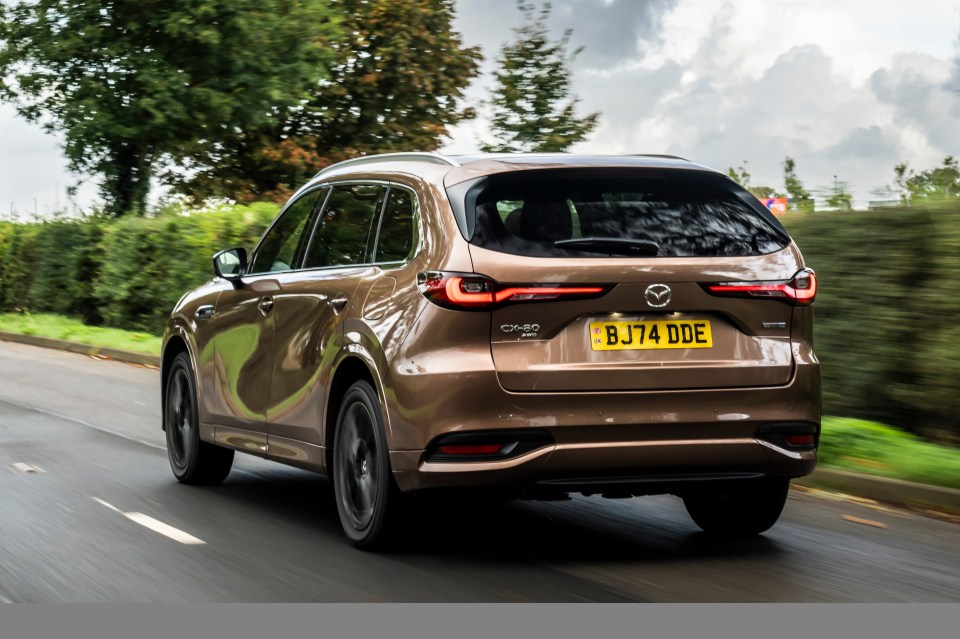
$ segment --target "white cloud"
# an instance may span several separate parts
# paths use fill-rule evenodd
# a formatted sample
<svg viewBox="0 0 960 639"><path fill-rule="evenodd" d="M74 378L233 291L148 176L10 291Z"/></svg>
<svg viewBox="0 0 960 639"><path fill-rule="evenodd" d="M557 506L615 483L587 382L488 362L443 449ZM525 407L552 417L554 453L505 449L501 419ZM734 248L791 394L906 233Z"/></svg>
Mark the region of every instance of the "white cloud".
<svg viewBox="0 0 960 639"><path fill-rule="evenodd" d="M960 25L960 1L906 3L853 0L681 0L672 5L655 5L663 11L637 43L635 55L602 65L587 57L575 64L575 84L584 112L601 110L601 123L590 139L574 147L576 151L607 153L665 152L678 154L721 170L746 160L755 182L782 187L781 163L786 154L794 157L808 188L828 187L835 175L851 184L859 204L872 197L870 191L891 181L893 164L905 160L918 167L933 166L949 153L960 155L960 93L951 91L949 82L960 83L960 67L953 62ZM457 131L453 145L468 146L467 137L485 129L484 121ZM574 43L595 46L580 28L575 28Z"/></svg>

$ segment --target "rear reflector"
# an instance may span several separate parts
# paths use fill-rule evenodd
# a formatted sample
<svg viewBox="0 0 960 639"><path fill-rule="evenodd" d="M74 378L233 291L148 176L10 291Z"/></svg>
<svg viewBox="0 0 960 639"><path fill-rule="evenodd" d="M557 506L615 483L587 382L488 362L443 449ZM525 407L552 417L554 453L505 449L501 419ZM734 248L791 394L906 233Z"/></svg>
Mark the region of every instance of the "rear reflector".
<svg viewBox="0 0 960 639"><path fill-rule="evenodd" d="M780 281L764 282L734 282L701 285L710 293L718 296L737 297L745 297L757 299L776 299L797 306L805 306L810 305L814 302L817 291L817 279L813 269L803 269L795 275L793 279L787 282Z"/></svg>
<svg viewBox="0 0 960 639"><path fill-rule="evenodd" d="M820 429L819 424L811 422L783 422L766 424L757 429L756 437L780 448L791 449L815 449L819 442L819 435Z"/></svg>
<svg viewBox="0 0 960 639"><path fill-rule="evenodd" d="M798 447L803 446L813 446L815 442L815 436L812 434L787 434L783 436L789 445Z"/></svg>
<svg viewBox="0 0 960 639"><path fill-rule="evenodd" d="M423 295L432 302L440 306L457 310L484 310L512 303L599 297L607 293L612 287L607 285L522 284L501 284L483 275L436 272L420 272L418 276L418 285Z"/></svg>
<svg viewBox="0 0 960 639"><path fill-rule="evenodd" d="M498 429L492 430L448 433L439 437L427 447L426 460L431 462L478 461L495 461L513 458L553 443L553 438L548 431L540 429Z"/></svg>

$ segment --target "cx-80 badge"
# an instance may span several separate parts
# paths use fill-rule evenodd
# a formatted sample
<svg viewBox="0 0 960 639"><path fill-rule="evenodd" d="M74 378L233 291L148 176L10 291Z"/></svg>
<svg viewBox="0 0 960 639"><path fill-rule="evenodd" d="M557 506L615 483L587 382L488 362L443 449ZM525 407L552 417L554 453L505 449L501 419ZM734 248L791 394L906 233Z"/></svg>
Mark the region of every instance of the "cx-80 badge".
<svg viewBox="0 0 960 639"><path fill-rule="evenodd" d="M503 324L500 328L502 332L509 334L518 332L523 333L519 336L522 338L531 337L536 337L540 329L540 324L525 324L521 325L513 324Z"/></svg>
<svg viewBox="0 0 960 639"><path fill-rule="evenodd" d="M646 288L644 296L648 305L654 308L661 308L667 305L671 300L672 295L671 290L666 284L652 284Z"/></svg>

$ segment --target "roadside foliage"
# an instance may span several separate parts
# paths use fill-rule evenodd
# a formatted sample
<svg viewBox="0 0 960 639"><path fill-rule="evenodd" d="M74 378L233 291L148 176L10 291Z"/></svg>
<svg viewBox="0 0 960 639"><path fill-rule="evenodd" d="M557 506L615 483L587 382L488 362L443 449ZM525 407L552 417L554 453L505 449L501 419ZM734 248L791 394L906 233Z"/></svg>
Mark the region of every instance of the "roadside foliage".
<svg viewBox="0 0 960 639"><path fill-rule="evenodd" d="M860 473L864 473L956 489L960 489L960 448L938 445L926 442L915 435L878 423L842 417L826 417L823 421L823 429L819 454L821 464Z"/></svg>
<svg viewBox="0 0 960 639"><path fill-rule="evenodd" d="M960 444L960 297L956 292L960 287L960 206L956 202L933 207L787 215L782 219L804 254L806 261L817 272L820 287L815 308L815 344L822 363L825 413L890 423L940 442Z"/></svg>
<svg viewBox="0 0 960 639"><path fill-rule="evenodd" d="M817 274L821 285L816 305L815 341L823 365L824 413L889 423L942 443L960 444L960 294L960 207L955 203L931 207L824 213L789 213L782 218ZM258 204L190 214L111 220L98 217L19 224L0 222L0 312L56 313L80 318L89 323L159 334L170 309L184 292L211 278L211 256L216 250L236 245L251 249L277 212L276 205Z"/></svg>
<svg viewBox="0 0 960 639"><path fill-rule="evenodd" d="M211 256L217 249L229 246L243 246L250 250L278 211L277 205L259 204L188 215L175 215L150 218L129 217L109 221L99 217L76 220L57 220L24 224L0 223L0 312L55 313L82 318L89 323L160 334L167 315L183 293L212 277Z"/></svg>

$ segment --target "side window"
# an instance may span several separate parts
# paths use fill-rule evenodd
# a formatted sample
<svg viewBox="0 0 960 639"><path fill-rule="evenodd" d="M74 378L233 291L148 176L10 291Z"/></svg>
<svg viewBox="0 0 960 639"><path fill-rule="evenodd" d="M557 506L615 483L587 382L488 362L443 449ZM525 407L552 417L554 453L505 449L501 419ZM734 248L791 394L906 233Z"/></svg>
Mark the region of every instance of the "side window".
<svg viewBox="0 0 960 639"><path fill-rule="evenodd" d="M307 251L304 267L309 268L362 264L369 261L367 256L371 225L383 201L386 188L378 185L344 185L334 187L315 228L312 239Z"/></svg>
<svg viewBox="0 0 960 639"><path fill-rule="evenodd" d="M251 265L250 274L265 273L291 270L303 249L304 232L319 193L325 193L323 189L306 194L289 205L261 242Z"/></svg>
<svg viewBox="0 0 960 639"><path fill-rule="evenodd" d="M393 262L404 261L411 257L418 244L419 234L419 223L416 198L411 192L404 189L390 188L382 219L373 262Z"/></svg>

